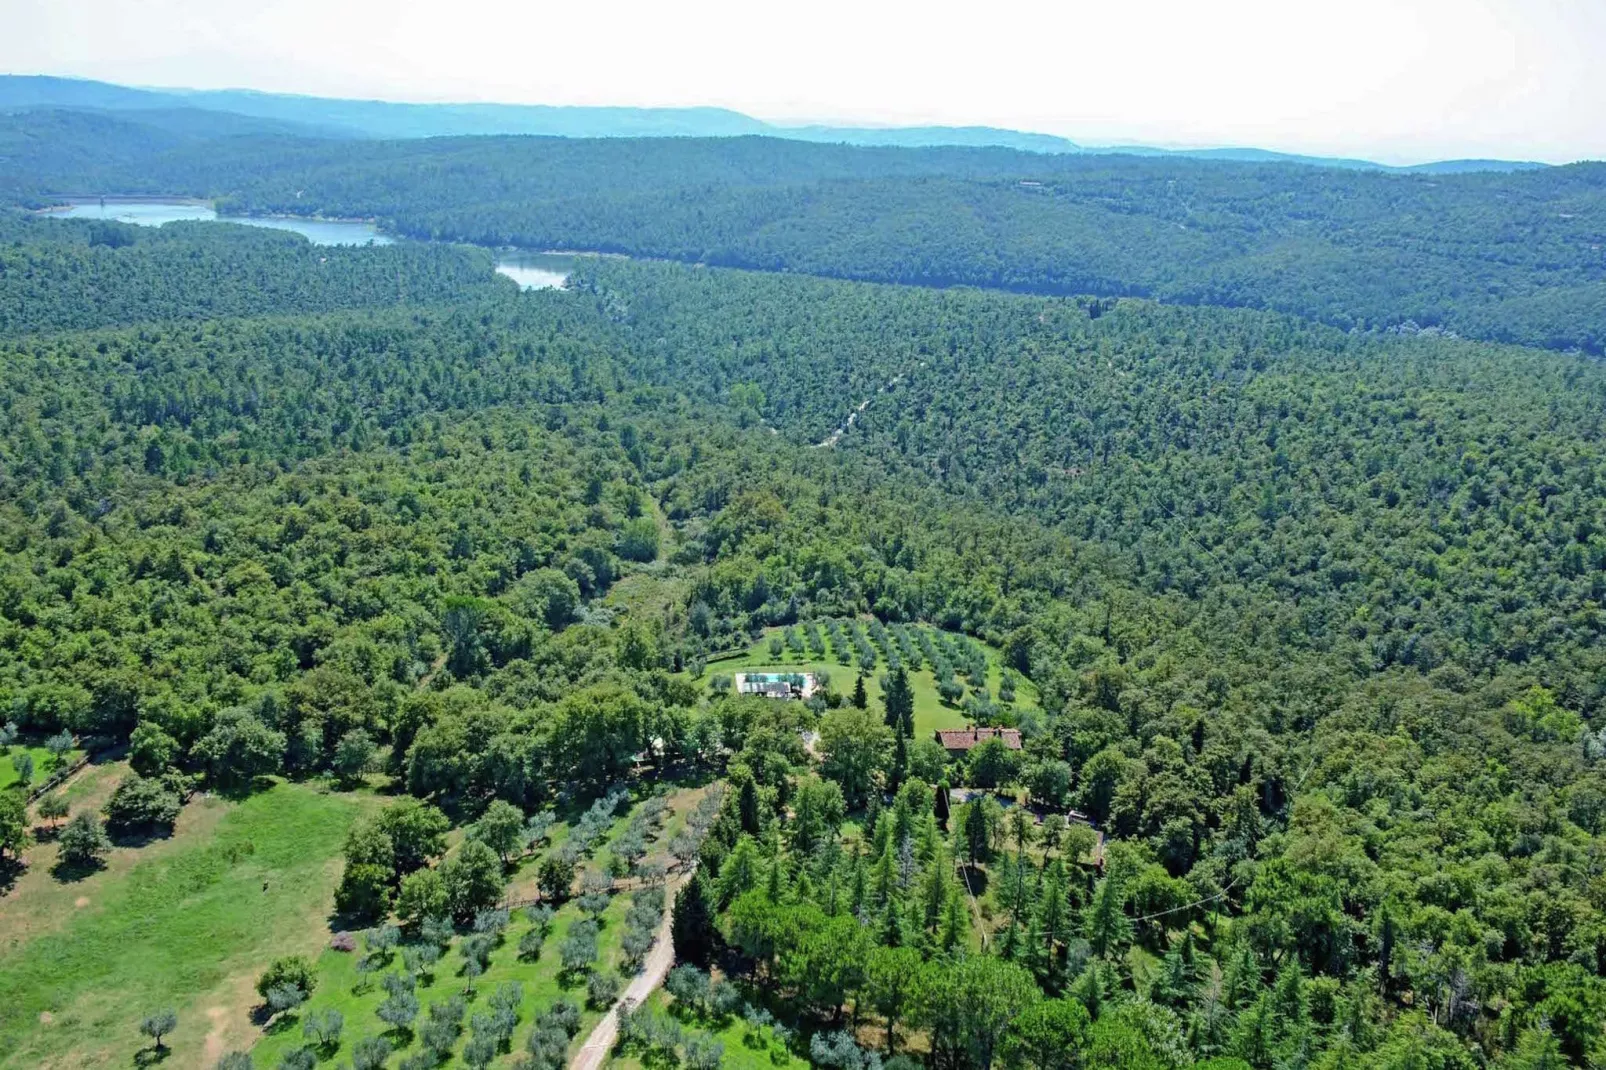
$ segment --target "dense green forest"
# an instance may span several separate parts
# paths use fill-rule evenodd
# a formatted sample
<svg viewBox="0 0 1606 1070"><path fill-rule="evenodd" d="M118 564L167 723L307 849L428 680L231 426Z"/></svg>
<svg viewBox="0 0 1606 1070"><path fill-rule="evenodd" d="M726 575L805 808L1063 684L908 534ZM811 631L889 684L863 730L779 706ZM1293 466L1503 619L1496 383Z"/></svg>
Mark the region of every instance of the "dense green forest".
<svg viewBox="0 0 1606 1070"><path fill-rule="evenodd" d="M497 1066L557 1070L582 1014L564 995L521 1019L522 993L472 988L491 957L537 961L556 906L567 988L598 1014L620 979L595 968L599 934L646 948L666 907L680 964L657 1001L626 1009L615 1068L794 1062L850 1070L1472 1069L1606 1066L1606 784L1601 602L1606 595L1606 369L1590 356L1426 333L1344 330L1404 319L1559 346L1597 346L1601 185L1593 168L1420 179L1165 161L1044 159L990 150L861 150L787 143L455 141L334 146L275 138L120 146L97 163L72 148L90 119L32 116L0 121L33 155L8 155L5 187L19 201L75 181L226 196L238 207L374 214L402 232L612 248L786 272L586 257L564 291L517 292L481 250L444 245L319 249L292 235L207 224L138 228L9 214L0 218L0 736L14 778L0 792L0 909L48 894L33 860L49 844L58 885L100 873L109 828L122 851L158 853L205 797L241 805L296 784L361 810L327 874L336 916L279 919L363 957L249 963L265 1039L288 1065ZM44 1031L77 959L44 985L32 929L0 949L0 1065L74 1049ZM846 666L805 703L734 696L720 657L756 645L823 656L827 639ZM957 755L913 734L908 674L927 671L963 718L1020 732ZM128 769L104 800L34 790L35 765L81 750ZM310 997L366 985L393 1029L345 1039ZM661 891L637 867L665 817L664 787L688 793L666 848L685 864ZM450 945L458 1002L422 1013L413 991ZM625 887L576 874L605 837ZM1253 261L1267 270L1240 291L1207 290ZM890 285L861 279L991 283L993 290ZM746 1035L749 1049L716 1052L714 1034ZM529 865L540 902L513 894Z"/></svg>
<svg viewBox="0 0 1606 1070"><path fill-rule="evenodd" d="M0 213L0 335L159 321L273 313L288 314L387 305L428 305L490 294L510 285L490 272L490 254L470 248L400 244L371 250L313 246L297 235L253 228L221 227L214 223L183 223L152 229L105 221L40 219Z"/></svg>
<svg viewBox="0 0 1606 1070"><path fill-rule="evenodd" d="M1599 163L1510 173L1407 175L1271 164L1113 156L1039 155L1002 149L849 147L760 138L677 139L445 138L391 142L180 134L91 113L27 112L0 119L0 192L17 202L38 206L65 192L145 192L215 197L227 210L376 217L400 234L487 244L598 250L725 265L924 285L966 284L1047 293L1146 296L1174 302L1274 309L1352 329L1439 328L1474 338L1601 353L1606 289L1606 183Z"/></svg>

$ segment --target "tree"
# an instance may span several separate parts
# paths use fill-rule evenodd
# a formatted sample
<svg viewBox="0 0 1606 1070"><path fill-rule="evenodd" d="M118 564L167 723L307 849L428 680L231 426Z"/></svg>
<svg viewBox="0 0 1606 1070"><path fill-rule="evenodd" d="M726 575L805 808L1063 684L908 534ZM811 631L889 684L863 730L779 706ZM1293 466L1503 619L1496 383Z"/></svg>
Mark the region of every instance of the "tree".
<svg viewBox="0 0 1606 1070"><path fill-rule="evenodd" d="M523 848L525 840L525 816L519 808L501 799L493 801L470 830L470 836L492 849L500 858L504 867L509 863L513 855Z"/></svg>
<svg viewBox="0 0 1606 1070"><path fill-rule="evenodd" d="M157 777L171 769L180 755L180 747L177 741L158 724L146 721L141 723L134 729L129 742L129 763L134 772L147 777Z"/></svg>
<svg viewBox="0 0 1606 1070"><path fill-rule="evenodd" d="M559 901L567 899L571 892L575 876L575 863L561 852L555 850L548 852L539 865L537 871L537 883L543 897Z"/></svg>
<svg viewBox="0 0 1606 1070"><path fill-rule="evenodd" d="M978 787L987 788L999 787L1013 781L1019 767L1018 752L1011 749L1001 738L995 736L985 740L972 749L968 757L969 782Z"/></svg>
<svg viewBox="0 0 1606 1070"><path fill-rule="evenodd" d="M145 1015L139 1025L139 1032L152 1039L155 1049L160 1052L165 1050L162 1038L176 1029L177 1023L176 1010L164 1009Z"/></svg>
<svg viewBox="0 0 1606 1070"><path fill-rule="evenodd" d="M14 856L19 857L28 840L27 805L21 792L0 790L0 860L3 860L8 851Z"/></svg>
<svg viewBox="0 0 1606 1070"><path fill-rule="evenodd" d="M332 771L343 784L355 784L371 769L377 748L372 738L367 731L361 728L355 728L344 733L336 744L331 765Z"/></svg>
<svg viewBox="0 0 1606 1070"><path fill-rule="evenodd" d="M895 1027L910 1005L915 993L922 962L920 952L908 947L889 948L879 947L872 951L866 965L865 978L866 993L871 1004L886 1020L888 1055L894 1053L896 1037Z"/></svg>
<svg viewBox="0 0 1606 1070"><path fill-rule="evenodd" d="M1095 888L1092 901L1085 912L1084 921L1085 934L1094 954L1107 959L1115 955L1132 939L1132 924L1123 911L1123 895L1116 879L1107 876L1099 881Z"/></svg>
<svg viewBox="0 0 1606 1070"><path fill-rule="evenodd" d="M1045 1000L1028 1009L1016 1019L1005 1039L1001 1053L1007 1065L1025 1070L1077 1070L1084 1065L1091 1022L1086 1008L1074 999Z"/></svg>
<svg viewBox="0 0 1606 1070"><path fill-rule="evenodd" d="M335 904L339 912L357 919L369 921L380 918L389 913L394 895L392 871L384 867L370 864L348 864L335 894Z"/></svg>
<svg viewBox="0 0 1606 1070"><path fill-rule="evenodd" d="M449 907L452 914L462 920L469 920L479 911L493 905L500 898L503 888L503 873L501 861L489 847L477 841L467 840L456 853L440 866L440 875L445 885Z"/></svg>
<svg viewBox="0 0 1606 1070"><path fill-rule="evenodd" d="M671 923L671 936L677 961L707 966L716 950L717 932L714 922L710 891L706 876L700 869L681 888L675 898Z"/></svg>
<svg viewBox="0 0 1606 1070"><path fill-rule="evenodd" d="M829 712L821 722L819 744L822 755L821 772L839 784L850 808L860 807L876 785L876 776L892 750L893 732L866 711L845 707Z"/></svg>
<svg viewBox="0 0 1606 1070"><path fill-rule="evenodd" d="M761 856L756 843L751 837L743 834L722 863L716 885L718 906L722 909L739 897L757 886Z"/></svg>
<svg viewBox="0 0 1606 1070"><path fill-rule="evenodd" d="M407 798L387 806L379 815L379 826L390 839L393 846L395 868L405 875L426 865L430 859L443 853L445 849L445 836L451 825L450 819L438 808L415 799Z"/></svg>
<svg viewBox="0 0 1606 1070"><path fill-rule="evenodd" d="M414 992L407 990L399 990L390 993L376 1010L376 1016L397 1030L409 1031L420 1010L419 1002Z"/></svg>
<svg viewBox="0 0 1606 1070"><path fill-rule="evenodd" d="M867 709L868 701L864 676L861 672L856 678L850 701L854 707L862 710Z"/></svg>
<svg viewBox="0 0 1606 1070"><path fill-rule="evenodd" d="M392 1051L392 1044L384 1036L368 1036L357 1041L351 1053L352 1070L381 1070Z"/></svg>
<svg viewBox="0 0 1606 1070"><path fill-rule="evenodd" d="M85 869L98 867L111 845L99 820L92 813L81 811L68 822L58 837L60 848L59 861L70 868Z"/></svg>
<svg viewBox="0 0 1606 1070"><path fill-rule="evenodd" d="M919 977L916 1000L916 1019L929 1029L934 1064L943 1067L988 1070L1010 1026L1041 999L1031 975L1018 965L985 955L967 955L950 964L937 960L927 963Z"/></svg>
<svg viewBox="0 0 1606 1070"><path fill-rule="evenodd" d="M581 603L581 592L575 580L557 569L546 568L535 570L523 576L513 585L510 594L515 610L525 617L541 621L551 631L559 631L572 621Z"/></svg>
<svg viewBox="0 0 1606 1070"><path fill-rule="evenodd" d="M70 807L64 795L57 793L53 793L39 800L37 804L37 810L40 817L50 821L53 827L69 814ZM3 853L3 846L0 846L0 853Z"/></svg>
<svg viewBox="0 0 1606 1070"><path fill-rule="evenodd" d="M196 743L192 753L195 760L204 767L213 782L227 788L249 787L256 778L278 772L283 766L288 742L284 733L268 726L250 710L238 707L219 712L211 730Z"/></svg>
<svg viewBox="0 0 1606 1070"><path fill-rule="evenodd" d="M25 788L31 783L34 773L34 761L32 755L25 750L14 753L11 757L11 763L17 779L17 783Z"/></svg>
<svg viewBox="0 0 1606 1070"><path fill-rule="evenodd" d="M328 1052L338 1046L340 1037L343 1031L344 1017L338 1009L329 1008L322 1011L313 1010L307 1013L302 1024L302 1034L304 1038L313 1041L316 1047Z"/></svg>
<svg viewBox="0 0 1606 1070"><path fill-rule="evenodd" d="M69 731L64 730L46 739L45 746L51 758L51 771L58 769L62 764L66 756L74 748L74 739Z"/></svg>
<svg viewBox="0 0 1606 1070"><path fill-rule="evenodd" d="M900 665L891 672L883 698L884 708L884 723L891 730L906 737L913 735L914 696L904 668Z"/></svg>
<svg viewBox="0 0 1606 1070"><path fill-rule="evenodd" d="M108 827L122 834L140 831L172 828L182 805L179 795L160 780L132 774L118 785L104 809Z"/></svg>
<svg viewBox="0 0 1606 1070"><path fill-rule="evenodd" d="M626 560L638 562L651 562L657 558L660 548L660 535L656 524L651 517L643 516L627 522L619 535L617 549L618 555Z"/></svg>
<svg viewBox="0 0 1606 1070"><path fill-rule="evenodd" d="M567 694L554 709L551 738L554 742L555 758L561 777L572 781L579 786L600 789L627 773L646 741L644 734L650 711L646 703L633 692L614 684L600 684Z"/></svg>
<svg viewBox="0 0 1606 1070"><path fill-rule="evenodd" d="M716 1070L722 1064L724 1053L724 1044L708 1033L699 1031L690 1034L685 1040L685 1057L688 1070Z"/></svg>
<svg viewBox="0 0 1606 1070"><path fill-rule="evenodd" d="M420 869L403 877L395 908L398 919L405 925L417 927L427 919L439 917L447 913L450 908L450 894L445 882L439 873L430 869Z"/></svg>
<svg viewBox="0 0 1606 1070"><path fill-rule="evenodd" d="M279 958L273 961L256 982L255 989L259 996L266 999L273 990L288 988L299 991L304 998L309 997L316 988L317 980L315 971L311 963L304 956L294 955Z"/></svg>
<svg viewBox="0 0 1606 1070"><path fill-rule="evenodd" d="M598 959L597 927L595 922L588 919L573 923L559 947L560 961L564 972L573 975L590 969Z"/></svg>
<svg viewBox="0 0 1606 1070"><path fill-rule="evenodd" d="M997 805L989 796L978 796L972 798L965 806L961 822L961 831L969 864L973 867L991 858L994 832L997 822Z"/></svg>

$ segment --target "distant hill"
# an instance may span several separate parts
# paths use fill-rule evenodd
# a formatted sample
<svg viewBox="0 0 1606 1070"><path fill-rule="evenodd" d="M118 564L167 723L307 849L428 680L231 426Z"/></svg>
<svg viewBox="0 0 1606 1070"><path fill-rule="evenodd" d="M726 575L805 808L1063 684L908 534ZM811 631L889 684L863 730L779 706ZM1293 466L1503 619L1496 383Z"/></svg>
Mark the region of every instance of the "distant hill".
<svg viewBox="0 0 1606 1070"><path fill-rule="evenodd" d="M1254 148L1170 149L1139 145L1088 146L1054 135L982 126L932 126L890 127L774 124L723 108L641 108L455 103L425 104L328 98L238 90L143 89L87 80L42 76L0 75L0 111L55 109L141 112L144 124L180 133L206 131L207 135L271 133L390 140L448 136L533 135L584 138L627 137L726 137L759 135L819 143L895 147L997 147L1042 154L1116 154L1308 165L1349 169L1451 173L1522 170L1546 166L1529 161L1455 160L1398 168L1365 160L1290 154Z"/></svg>

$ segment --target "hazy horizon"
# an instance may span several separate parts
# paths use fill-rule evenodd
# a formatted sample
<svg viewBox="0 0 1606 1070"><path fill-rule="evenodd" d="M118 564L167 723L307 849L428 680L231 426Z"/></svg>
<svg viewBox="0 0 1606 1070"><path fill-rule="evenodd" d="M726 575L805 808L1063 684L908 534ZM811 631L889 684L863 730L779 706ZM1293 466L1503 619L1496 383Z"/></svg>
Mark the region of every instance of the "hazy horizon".
<svg viewBox="0 0 1606 1070"><path fill-rule="evenodd" d="M1093 5L1029 3L985 20L968 10L829 2L798 13L754 10L722 0L671 10L630 0L603 15L556 5L516 6L492 0L463 0L443 16L438 6L284 0L255 5L156 0L132 10L108 0L62 5L0 0L0 15L11 30L0 44L0 67L11 73L74 77L159 88L226 89L416 103L484 103L643 107L723 107L778 124L991 126L1060 136L1090 144L1253 148L1404 163L1478 157L1566 162L1606 157L1606 82L1590 69L1606 48L1606 6L1579 0L1360 0L1347 6L1293 6L1254 0L1204 9L1175 0L1142 0L1115 10Z"/></svg>

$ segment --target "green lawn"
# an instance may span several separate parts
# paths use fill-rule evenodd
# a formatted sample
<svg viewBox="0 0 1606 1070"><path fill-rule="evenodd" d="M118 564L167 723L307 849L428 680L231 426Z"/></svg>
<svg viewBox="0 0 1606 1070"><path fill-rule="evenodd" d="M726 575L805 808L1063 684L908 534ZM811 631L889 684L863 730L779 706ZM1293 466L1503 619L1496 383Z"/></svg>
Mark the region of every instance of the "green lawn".
<svg viewBox="0 0 1606 1070"><path fill-rule="evenodd" d="M376 801L369 795L329 793L311 785L282 784L238 803L203 797L189 805L223 810L191 843L171 842L127 868L81 880L76 914L65 925L8 949L0 963L0 1067L125 1065L146 1042L136 1032L141 1015L168 1006L178 1010L180 1027L170 1040L176 1066L209 1066L202 1053L244 1019L251 980L276 955L318 947L327 937L325 921L338 875L341 846L352 820Z"/></svg>
<svg viewBox="0 0 1606 1070"><path fill-rule="evenodd" d="M56 767L49 751L43 746L33 746L13 745L4 755L0 755L0 790L8 788L17 782L18 778L12 759L14 755L25 752L32 757L34 765L30 786L36 786L43 782ZM75 749L63 756L61 766L69 766L83 757L83 751Z"/></svg>
<svg viewBox="0 0 1606 1070"><path fill-rule="evenodd" d="M740 656L708 664L701 680L705 682L715 675L729 676L737 672L796 672L825 673L829 676L832 688L845 696L851 693L858 671L856 665L844 666L834 661L815 658L806 653L795 654L783 649L779 657L771 652L769 641L772 636L784 636L785 628L769 628ZM915 738L928 738L934 730L962 728L968 723L961 707L943 702L938 692L934 674L928 666L909 674L915 697ZM996 700L1001 679L1001 659L997 650L982 644L988 659L987 687ZM879 709L881 701L880 675L887 669L883 658L866 678L866 689L872 709ZM1018 678L1015 706L1037 705L1038 691L1029 681Z"/></svg>

